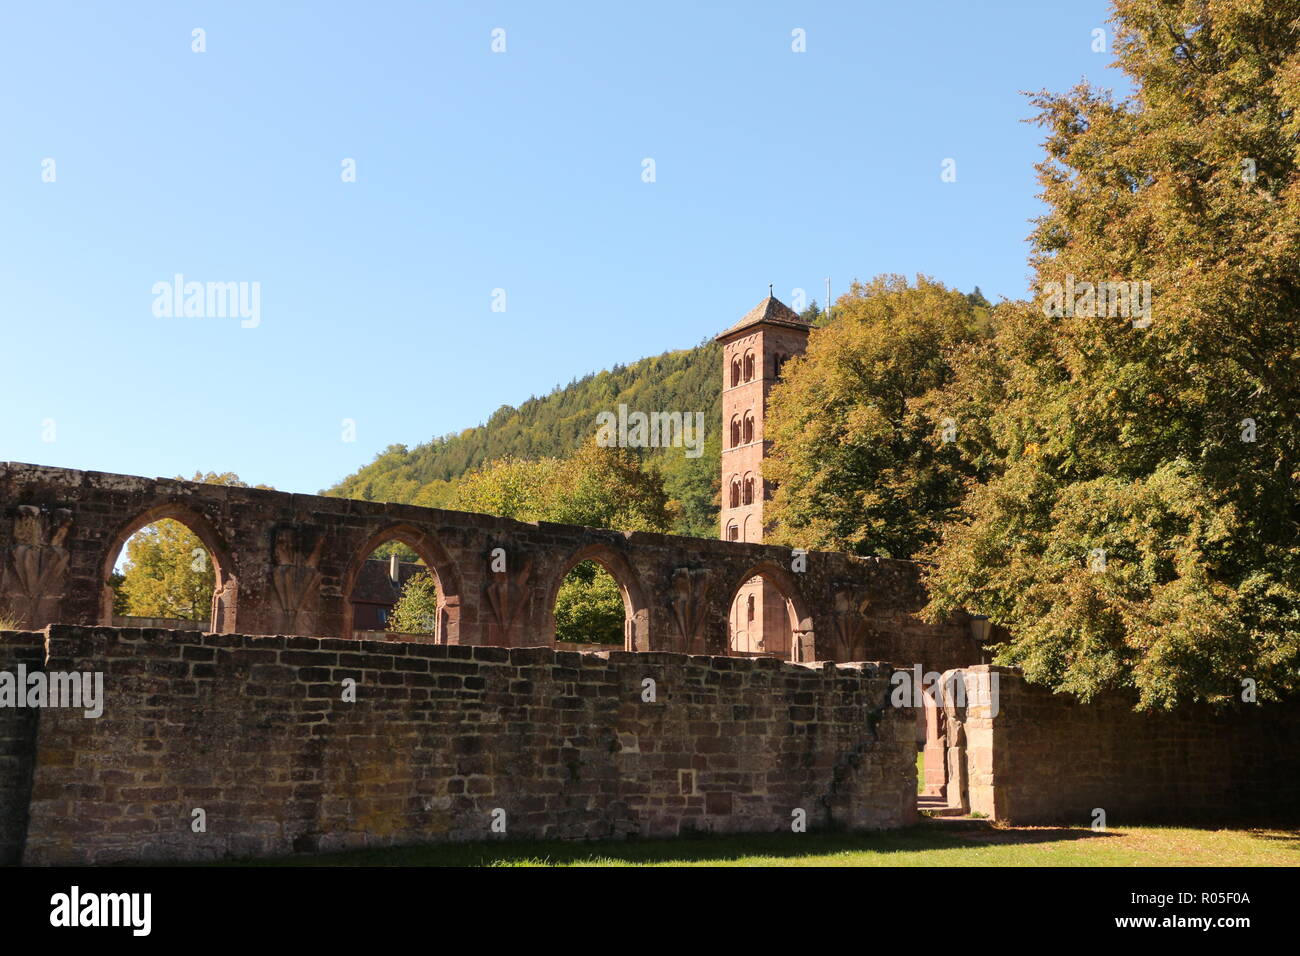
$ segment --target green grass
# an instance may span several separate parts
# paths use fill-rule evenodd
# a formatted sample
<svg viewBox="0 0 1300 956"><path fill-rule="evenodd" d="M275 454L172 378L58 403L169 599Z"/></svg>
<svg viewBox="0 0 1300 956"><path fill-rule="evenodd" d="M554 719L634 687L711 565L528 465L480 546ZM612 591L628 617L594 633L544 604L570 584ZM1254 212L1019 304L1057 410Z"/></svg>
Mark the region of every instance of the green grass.
<svg viewBox="0 0 1300 956"><path fill-rule="evenodd" d="M870 834L785 834L722 836L600 843L518 842L448 844L249 861L254 865L326 866L1020 866L1300 866L1300 829L1219 829L1124 827L1100 834L1087 828L1013 828L968 821L957 824L932 822L901 830Z"/></svg>

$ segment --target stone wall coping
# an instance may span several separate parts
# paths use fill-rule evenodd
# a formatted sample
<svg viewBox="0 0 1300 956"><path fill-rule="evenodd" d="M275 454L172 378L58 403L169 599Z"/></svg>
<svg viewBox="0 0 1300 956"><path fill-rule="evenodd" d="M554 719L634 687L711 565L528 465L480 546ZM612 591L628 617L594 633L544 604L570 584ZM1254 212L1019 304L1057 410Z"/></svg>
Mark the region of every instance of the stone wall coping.
<svg viewBox="0 0 1300 956"><path fill-rule="evenodd" d="M49 657L63 660L78 656L75 649L94 639L108 639L117 644L154 644L213 647L232 649L263 649L344 652L468 660L515 665L548 665L570 667L601 667L610 664L637 664L649 667L690 665L721 671L780 671L793 674L878 678L907 667L883 661L837 662L830 661L796 662L775 659L685 654L665 651L635 652L616 650L587 653L559 650L546 646L514 647L412 643L400 640L354 640L293 635L259 635L225 634L179 629L52 624L41 631L0 631L0 643L10 638L25 638L33 644L46 643Z"/></svg>

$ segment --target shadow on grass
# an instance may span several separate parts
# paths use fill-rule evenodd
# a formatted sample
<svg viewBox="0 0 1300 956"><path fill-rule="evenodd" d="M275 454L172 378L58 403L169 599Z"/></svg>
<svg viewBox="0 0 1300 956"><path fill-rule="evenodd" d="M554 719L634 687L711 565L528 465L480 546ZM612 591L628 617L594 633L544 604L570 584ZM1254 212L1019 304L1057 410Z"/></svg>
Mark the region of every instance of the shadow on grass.
<svg viewBox="0 0 1300 956"><path fill-rule="evenodd" d="M748 858L795 859L853 853L888 854L942 850L1097 839L1121 834L1095 832L1088 828L1048 827L1029 829L1002 829L986 821L963 821L959 824L924 823L902 830L867 833L744 834L702 834L690 837L599 842L503 841L412 846L254 860L231 861L216 865L257 866L465 866L542 865L598 863L629 864L682 863L715 861L721 863Z"/></svg>
<svg viewBox="0 0 1300 956"><path fill-rule="evenodd" d="M1300 830L1270 829L1261 829L1255 828L1248 831L1251 838L1260 840L1300 846Z"/></svg>

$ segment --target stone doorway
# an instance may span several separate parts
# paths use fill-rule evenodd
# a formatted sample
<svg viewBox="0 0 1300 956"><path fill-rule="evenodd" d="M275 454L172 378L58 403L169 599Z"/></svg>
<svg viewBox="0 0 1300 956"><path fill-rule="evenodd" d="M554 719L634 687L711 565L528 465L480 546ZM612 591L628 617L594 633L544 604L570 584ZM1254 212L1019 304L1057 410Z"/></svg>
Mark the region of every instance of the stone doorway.
<svg viewBox="0 0 1300 956"><path fill-rule="evenodd" d="M922 688L922 706L918 721L922 737L921 761L922 765L918 796L918 810L932 815L947 816L964 816L970 811L966 777L965 734L963 724L963 713L953 692L953 683L962 681L962 672L958 670L947 672Z"/></svg>

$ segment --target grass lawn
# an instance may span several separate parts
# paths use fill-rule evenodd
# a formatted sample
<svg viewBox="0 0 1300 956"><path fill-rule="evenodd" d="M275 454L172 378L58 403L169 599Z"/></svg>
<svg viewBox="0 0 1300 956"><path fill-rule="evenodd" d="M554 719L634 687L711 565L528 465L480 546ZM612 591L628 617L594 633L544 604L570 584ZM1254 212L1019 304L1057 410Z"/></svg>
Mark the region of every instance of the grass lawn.
<svg viewBox="0 0 1300 956"><path fill-rule="evenodd" d="M1105 833L1067 827L1003 828L979 820L955 823L928 822L908 829L872 834L778 834L601 843L503 842L428 846L249 861L255 865L328 866L994 866L1300 866L1300 829L1207 829L1121 826Z"/></svg>

